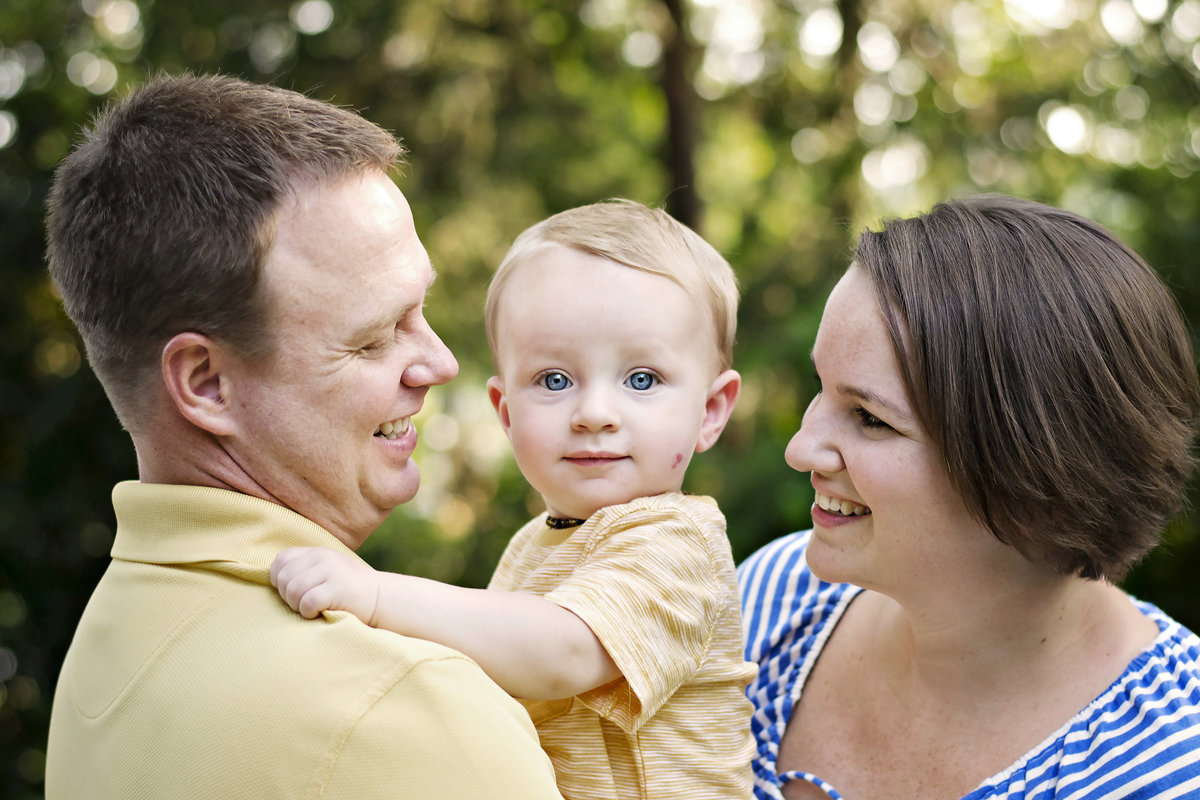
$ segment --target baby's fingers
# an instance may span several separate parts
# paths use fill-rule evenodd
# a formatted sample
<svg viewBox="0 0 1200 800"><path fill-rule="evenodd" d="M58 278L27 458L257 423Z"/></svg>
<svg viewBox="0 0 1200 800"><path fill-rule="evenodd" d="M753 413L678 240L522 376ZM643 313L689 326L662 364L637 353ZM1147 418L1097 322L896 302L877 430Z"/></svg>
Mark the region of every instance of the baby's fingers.
<svg viewBox="0 0 1200 800"><path fill-rule="evenodd" d="M270 582L279 589L281 582L285 583L292 579L300 570L304 569L310 559L307 557L314 548L308 547L292 547L283 550L277 554L269 569Z"/></svg>
<svg viewBox="0 0 1200 800"><path fill-rule="evenodd" d="M270 568L271 581L287 604L304 617L310 619L331 608L345 608L339 604L339 598L354 587L354 567L353 560L326 548L314 547L293 547L281 551L276 557Z"/></svg>
<svg viewBox="0 0 1200 800"><path fill-rule="evenodd" d="M288 603L306 619L313 619L333 606L333 598L330 589L324 584L320 584L302 593L296 604Z"/></svg>
<svg viewBox="0 0 1200 800"><path fill-rule="evenodd" d="M289 577L284 574L277 585L277 590L286 603L294 610L299 611L302 599L312 588L312 582L304 579L304 574Z"/></svg>

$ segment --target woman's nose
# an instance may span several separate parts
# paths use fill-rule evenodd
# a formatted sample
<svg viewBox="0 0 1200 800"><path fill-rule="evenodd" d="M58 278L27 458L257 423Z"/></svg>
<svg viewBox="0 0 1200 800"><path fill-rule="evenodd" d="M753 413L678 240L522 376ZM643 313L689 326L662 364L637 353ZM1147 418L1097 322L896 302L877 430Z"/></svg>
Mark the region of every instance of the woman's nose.
<svg viewBox="0 0 1200 800"><path fill-rule="evenodd" d="M833 473L845 468L837 441L837 427L829 412L828 403L822 403L822 395L818 394L811 402L803 417L800 429L794 434L785 451L785 459L787 464L797 471L807 472Z"/></svg>

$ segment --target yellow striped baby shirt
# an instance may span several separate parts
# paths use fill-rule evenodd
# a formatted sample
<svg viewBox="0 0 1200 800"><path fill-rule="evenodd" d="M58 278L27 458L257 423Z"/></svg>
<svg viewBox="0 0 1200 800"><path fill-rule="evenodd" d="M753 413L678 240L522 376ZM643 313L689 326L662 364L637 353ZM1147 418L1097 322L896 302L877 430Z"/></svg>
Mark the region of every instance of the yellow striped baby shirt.
<svg viewBox="0 0 1200 800"><path fill-rule="evenodd" d="M745 660L735 568L721 512L710 498L667 493L601 509L579 527L559 531L546 526L544 514L528 523L512 538L488 588L540 594L580 616L592 629L622 672L622 678L584 694L556 701L524 701L556 772L559 788L567 800L676 800L750 797L753 747L745 688L757 669Z"/></svg>

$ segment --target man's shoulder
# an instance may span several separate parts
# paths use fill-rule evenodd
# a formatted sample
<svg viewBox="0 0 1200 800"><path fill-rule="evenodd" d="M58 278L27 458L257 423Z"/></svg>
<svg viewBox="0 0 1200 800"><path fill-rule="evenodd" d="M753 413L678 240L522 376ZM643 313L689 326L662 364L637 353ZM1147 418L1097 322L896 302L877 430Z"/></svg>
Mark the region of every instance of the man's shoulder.
<svg viewBox="0 0 1200 800"><path fill-rule="evenodd" d="M318 635L310 637L296 648L317 653L316 660L321 664L318 675L338 677L348 690L346 698L362 697L364 714L376 702L392 706L414 703L423 706L434 703L451 713L459 711L466 717L476 717L481 709L461 706L460 699L467 696L488 696L501 706L513 701L483 672L477 663L461 652L437 643L369 627L346 612L327 612L323 619L301 621L303 625L323 628Z"/></svg>
<svg viewBox="0 0 1200 800"><path fill-rule="evenodd" d="M464 662L479 670L472 659L458 651L435 642L370 627L349 612L325 611L319 619L307 620L297 617L301 626L321 626L324 630L316 638L322 651L330 658L357 662L365 658L382 659L395 666L398 676L415 667L424 666L434 667L445 662ZM480 668L479 674L484 675Z"/></svg>
<svg viewBox="0 0 1200 800"><path fill-rule="evenodd" d="M272 587L245 583L205 622L196 623L214 627L237 625L246 635L246 642L238 646L244 657L261 659L279 669L284 663L305 664L305 669L291 670L298 681L303 682L307 672L319 680L322 675L339 675L341 684L348 688L364 682L379 688L387 684L425 679L440 668L451 669L462 678L489 681L482 670L465 654L437 643L368 626L352 614L342 611L326 611L314 619L305 619L285 606ZM243 611L240 619L235 620L229 615L234 604ZM281 684L288 679L280 676Z"/></svg>

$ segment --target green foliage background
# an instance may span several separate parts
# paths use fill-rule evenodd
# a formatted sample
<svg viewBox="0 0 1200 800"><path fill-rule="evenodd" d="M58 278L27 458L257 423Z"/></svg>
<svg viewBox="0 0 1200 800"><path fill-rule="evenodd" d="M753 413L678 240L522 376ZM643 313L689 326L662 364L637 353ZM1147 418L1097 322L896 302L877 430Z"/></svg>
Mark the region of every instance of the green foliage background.
<svg viewBox="0 0 1200 800"><path fill-rule="evenodd" d="M440 274L428 314L463 364L460 378L430 395L421 425L423 486L417 500L396 512L363 550L376 565L469 585L483 585L509 533L538 507L512 462L483 390L489 368L480 317L486 281L513 236L550 212L619 195L664 206L706 235L737 267L744 289L737 358L747 384L736 417L717 448L694 461L688 488L720 499L738 560L776 535L807 525L812 495L807 479L787 469L781 454L813 392L807 358L827 290L846 265L853 232L883 216L923 210L942 197L1001 190L1072 208L1113 228L1161 270L1193 324L1200 316L1200 0L780 0L302 0L290 6L264 0L8 0L0 8L0 441L0 796L40 797L49 706L57 670L87 596L106 565L113 525L108 488L137 474L131 445L117 424L44 275L42 214L49 176L80 128L106 99L159 70L223 71L294 88L356 109L405 138L413 161L400 181ZM1128 588L1200 628L1197 515L1173 522L1162 546L1129 579ZM297 437L321 420L296 420Z"/></svg>

